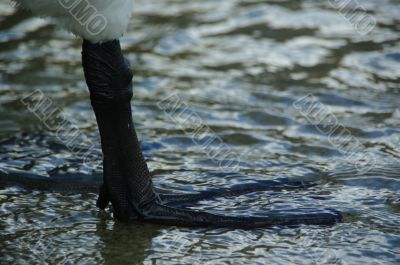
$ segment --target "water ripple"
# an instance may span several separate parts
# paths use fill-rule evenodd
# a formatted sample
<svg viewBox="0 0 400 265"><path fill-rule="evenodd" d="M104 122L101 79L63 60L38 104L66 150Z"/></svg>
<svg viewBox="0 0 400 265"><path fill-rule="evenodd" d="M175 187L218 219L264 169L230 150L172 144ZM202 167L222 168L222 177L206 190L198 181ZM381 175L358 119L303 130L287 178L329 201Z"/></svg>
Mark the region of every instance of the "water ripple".
<svg viewBox="0 0 400 265"><path fill-rule="evenodd" d="M260 191L238 196L228 196L201 201L191 207L221 213L262 214L275 209L312 210L331 207L344 213L344 222L333 227L302 226L294 228L274 227L266 229L246 230L176 228L146 224L127 225L115 223L109 213L99 213L94 206L102 168L100 163L94 169L83 164L65 144L20 101L23 97L39 88L59 108L71 124L80 130L80 148L90 148L93 144L97 161L102 161L96 122L89 103L80 62L81 41L58 29L48 21L34 18L25 12L15 11L6 0L0 0L0 177L7 173L23 173L65 183L68 179L71 189L84 182L86 188L72 194L38 192L8 185L0 190L0 247L3 253L0 264L128 264L361 264L399 264L399 228L400 213L399 190L400 94L399 2L390 0L357 1L378 23L369 34L359 34L356 27L329 1L283 1L251 0L208 1L137 0L129 30L121 42L127 56L135 68L133 109L136 125L155 185L162 192L184 193L284 177L316 182L317 186L295 191ZM375 163L364 172L351 158L351 154L337 148L331 138L339 133L325 134L292 104L307 94L312 94L337 120L339 124L323 123L324 130L333 130L340 124L358 141L363 152L374 155ZM172 94L178 95L186 107L185 111L197 114L202 124L209 129L203 140L220 139L233 156L211 158L193 135L197 124L174 118L159 107L158 103ZM221 168L220 164L235 161L237 168ZM351 1L344 11L350 11L356 2ZM210 147L219 149L215 143Z"/></svg>

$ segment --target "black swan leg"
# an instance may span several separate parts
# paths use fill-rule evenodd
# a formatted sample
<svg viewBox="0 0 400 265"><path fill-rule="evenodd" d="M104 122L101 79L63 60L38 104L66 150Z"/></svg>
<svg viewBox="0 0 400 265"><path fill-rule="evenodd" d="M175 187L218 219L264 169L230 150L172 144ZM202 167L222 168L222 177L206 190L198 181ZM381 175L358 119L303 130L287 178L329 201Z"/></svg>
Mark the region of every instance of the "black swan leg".
<svg viewBox="0 0 400 265"><path fill-rule="evenodd" d="M109 42L102 44L93 44L85 40L83 43L82 60L85 76L90 92L91 103L96 116L98 127L100 132L103 155L103 173L104 185L101 189L99 198L96 204L101 208L105 208L110 200L113 206L113 211L116 219L124 220L128 220L137 218L137 213L133 211L129 202L131 201L131 193L126 184L127 174L123 167L124 157L123 150L125 138L121 137L121 130L126 129L128 124L122 115L130 111L130 105L129 101L132 96L132 90L131 86L132 72L125 62L118 41Z"/></svg>
<svg viewBox="0 0 400 265"><path fill-rule="evenodd" d="M215 226L247 228L275 225L290 225L307 224L330 225L340 220L340 214L332 210L328 210L316 212L295 213L283 212L271 212L263 217L241 217L218 215L200 211L188 210L167 206L162 198L169 200L167 195L161 197L155 193L147 165L142 154L132 119L130 101L132 97L132 72L122 53L119 42L116 40L100 44L93 44L87 41L83 42L82 60L86 79L90 93L91 103L95 113L100 133L104 160L104 186L98 200L98 206L105 207L110 200L112 204L115 218L124 221L131 221L138 220L173 225L198 226ZM169 199L174 200L170 195Z"/></svg>

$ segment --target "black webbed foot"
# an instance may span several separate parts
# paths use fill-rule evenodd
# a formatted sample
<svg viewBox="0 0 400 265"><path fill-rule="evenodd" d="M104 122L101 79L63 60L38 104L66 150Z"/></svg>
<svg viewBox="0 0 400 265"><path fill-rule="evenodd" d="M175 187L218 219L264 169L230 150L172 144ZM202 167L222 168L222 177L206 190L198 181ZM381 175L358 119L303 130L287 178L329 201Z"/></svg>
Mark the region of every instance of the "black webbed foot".
<svg viewBox="0 0 400 265"><path fill-rule="evenodd" d="M237 196L254 192L263 191L272 191L293 190L297 190L312 187L317 185L312 182L308 182L292 180L288 178L278 178L271 180L255 180L250 183L233 185L229 187L225 188L210 188L205 191L195 193L181 194L159 194L159 197L164 205L175 206L181 206L187 203L191 203L196 202L202 200L210 199L218 197L231 196Z"/></svg>
<svg viewBox="0 0 400 265"><path fill-rule="evenodd" d="M238 217L221 215L169 206L167 204L174 204L218 196L235 195L259 190L272 189L288 189L299 188L298 184L291 184L276 180L266 180L250 184L233 186L229 189L212 190L208 192L189 195L157 195L154 190L150 174L143 156L133 123L130 102L132 95L132 72L127 62L123 57L119 42L115 41L99 44L93 44L84 40L82 55L85 77L89 88L91 101L96 117L100 133L104 160L104 186L101 190L97 205L101 208L105 208L110 200L112 204L115 218L122 221L142 221L173 225L196 226L217 226L241 228L250 228L277 225L288 225L309 224L330 225L340 220L340 214L331 210L327 210L316 212L270 212L262 217Z"/></svg>
<svg viewBox="0 0 400 265"><path fill-rule="evenodd" d="M154 202L139 210L140 220L148 222L170 225L195 226L240 228L244 229L274 226L280 225L287 226L292 226L304 224L309 225L332 225L342 220L342 217L340 213L331 209L318 210L312 209L296 209L296 211L270 211L263 216L259 216L255 217L251 216L230 216L210 213L202 211L189 210L181 209L164 205L158 202Z"/></svg>

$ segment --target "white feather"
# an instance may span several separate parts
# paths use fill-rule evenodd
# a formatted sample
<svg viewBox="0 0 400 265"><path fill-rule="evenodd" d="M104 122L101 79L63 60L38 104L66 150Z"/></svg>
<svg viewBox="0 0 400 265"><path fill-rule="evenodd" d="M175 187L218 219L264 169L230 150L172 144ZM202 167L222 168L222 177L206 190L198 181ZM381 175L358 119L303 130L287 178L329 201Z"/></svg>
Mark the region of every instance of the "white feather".
<svg viewBox="0 0 400 265"><path fill-rule="evenodd" d="M70 31L76 35L95 43L116 39L122 36L127 28L133 7L133 0L13 0L18 7L29 10L35 15L43 17L49 17L54 19L59 26Z"/></svg>

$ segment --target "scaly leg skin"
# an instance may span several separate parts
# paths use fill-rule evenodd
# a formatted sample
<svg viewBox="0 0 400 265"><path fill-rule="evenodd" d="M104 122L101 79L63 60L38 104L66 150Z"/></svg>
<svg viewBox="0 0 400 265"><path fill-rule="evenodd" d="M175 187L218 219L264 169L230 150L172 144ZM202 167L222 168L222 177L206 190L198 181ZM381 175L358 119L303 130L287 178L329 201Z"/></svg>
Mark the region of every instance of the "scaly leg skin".
<svg viewBox="0 0 400 265"><path fill-rule="evenodd" d="M83 44L82 61L86 80L89 88L92 107L95 113L101 137L101 141L104 159L104 185L97 204L100 208L105 208L110 200L113 206L114 216L117 220L131 222L136 220L172 225L197 226L210 226L244 228L250 228L277 225L294 225L303 224L332 225L341 219L340 214L333 210L327 210L316 213L302 212L291 213L287 212L270 212L264 217L241 217L218 215L199 211L183 209L167 206L163 199L169 200L166 194L161 198L154 190L150 174L142 153L133 123L130 102L132 95L132 70L123 56L118 39L100 44L93 44L85 40ZM177 195L168 197L176 201Z"/></svg>
<svg viewBox="0 0 400 265"><path fill-rule="evenodd" d="M109 199L113 205L115 219L128 220L137 218L137 213L131 209L130 200L131 193L126 185L127 173L124 169L123 163L125 160L123 151L125 144L121 132L127 128L128 124L123 117L124 113L130 112L130 106L129 102L132 95L131 82L132 76L132 72L126 65L119 48L119 42L115 41L97 45L92 44L87 41L83 41L82 62L86 79L90 92L91 103L96 116L97 122L101 137L101 141L104 160L103 163L103 171L104 185L101 190L97 205L101 208L106 207Z"/></svg>

